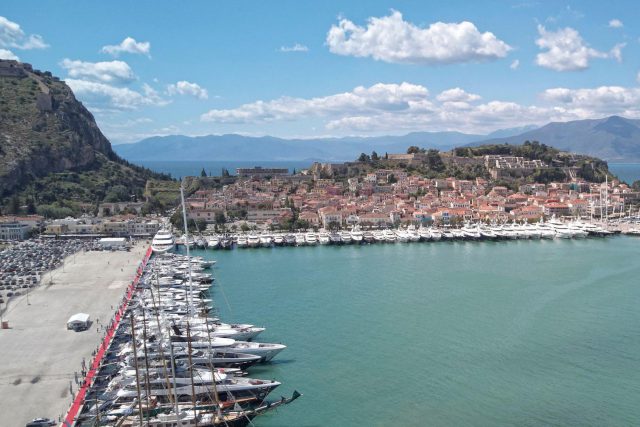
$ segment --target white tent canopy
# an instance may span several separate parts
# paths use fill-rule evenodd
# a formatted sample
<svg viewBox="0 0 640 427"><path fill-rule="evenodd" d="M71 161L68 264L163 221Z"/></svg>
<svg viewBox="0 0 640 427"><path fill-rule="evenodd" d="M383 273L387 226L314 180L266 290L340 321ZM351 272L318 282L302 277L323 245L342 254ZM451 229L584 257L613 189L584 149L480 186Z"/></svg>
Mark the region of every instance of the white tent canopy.
<svg viewBox="0 0 640 427"><path fill-rule="evenodd" d="M85 313L78 313L71 316L67 322L67 329L83 328L81 327L88 328L89 324L90 315Z"/></svg>

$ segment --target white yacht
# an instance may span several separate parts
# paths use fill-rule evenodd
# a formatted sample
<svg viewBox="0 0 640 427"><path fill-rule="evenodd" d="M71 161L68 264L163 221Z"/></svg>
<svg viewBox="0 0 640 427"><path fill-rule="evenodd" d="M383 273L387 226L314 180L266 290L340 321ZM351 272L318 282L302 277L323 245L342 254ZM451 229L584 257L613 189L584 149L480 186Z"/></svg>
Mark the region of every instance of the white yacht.
<svg viewBox="0 0 640 427"><path fill-rule="evenodd" d="M420 240L424 241L428 241L432 239L432 235L428 228L426 228L421 225L417 231Z"/></svg>
<svg viewBox="0 0 640 427"><path fill-rule="evenodd" d="M220 245L220 238L216 235L209 237L207 243L208 248L215 249L217 249Z"/></svg>
<svg viewBox="0 0 640 427"><path fill-rule="evenodd" d="M247 248L248 246L248 239L246 235L239 235L237 238L237 247L240 248Z"/></svg>
<svg viewBox="0 0 640 427"><path fill-rule="evenodd" d="M304 236L305 241L307 245L315 245L318 243L318 239L316 233L312 232L307 232Z"/></svg>
<svg viewBox="0 0 640 427"><path fill-rule="evenodd" d="M273 241L276 246L280 246L284 245L285 241L285 239L284 235L280 234L275 234L273 237Z"/></svg>
<svg viewBox="0 0 640 427"><path fill-rule="evenodd" d="M350 232L346 231L341 231L340 234L341 242L342 240L343 244L349 244L353 243L353 240Z"/></svg>
<svg viewBox="0 0 640 427"><path fill-rule="evenodd" d="M340 234L336 231L334 231L329 234L330 241L332 245L333 244L338 245L342 243L342 239Z"/></svg>
<svg viewBox="0 0 640 427"><path fill-rule="evenodd" d="M247 240L248 246L254 248L260 246L260 237L256 234L249 234L247 238Z"/></svg>
<svg viewBox="0 0 640 427"><path fill-rule="evenodd" d="M409 242L409 235L406 230L401 229L397 229L399 230L395 230L395 236L397 241L400 242L405 243Z"/></svg>
<svg viewBox="0 0 640 427"><path fill-rule="evenodd" d="M173 235L168 229L162 228L157 232L152 241L151 245L153 252L157 254L170 252L175 249L175 240Z"/></svg>
<svg viewBox="0 0 640 427"><path fill-rule="evenodd" d="M265 247L271 247L273 241L273 237L271 235L267 234L264 234L259 237L260 242L260 246Z"/></svg>
<svg viewBox="0 0 640 427"><path fill-rule="evenodd" d="M331 243L330 234L325 231L320 231L318 234L318 242L322 245L326 245L330 243Z"/></svg>
<svg viewBox="0 0 640 427"><path fill-rule="evenodd" d="M396 241L396 235L394 231L390 229L386 229L383 231L384 237L386 242L391 243L395 243Z"/></svg>
<svg viewBox="0 0 640 427"><path fill-rule="evenodd" d="M410 225L407 229L407 233L411 242L416 242L420 241L420 237L414 225Z"/></svg>
<svg viewBox="0 0 640 427"><path fill-rule="evenodd" d="M298 246L302 246L306 245L305 233L296 233L295 236L295 245Z"/></svg>
<svg viewBox="0 0 640 427"><path fill-rule="evenodd" d="M358 244L362 243L363 239L364 239L364 235L363 233L358 226L354 226L351 232L350 233L353 243Z"/></svg>
<svg viewBox="0 0 640 427"><path fill-rule="evenodd" d="M431 228L427 231L429 231L431 240L436 241L438 241L442 239L443 238L443 234L439 229L433 228Z"/></svg>
<svg viewBox="0 0 640 427"><path fill-rule="evenodd" d="M374 237L374 241L377 243L382 243L386 241L384 234L385 233L381 230L375 230L373 233Z"/></svg>

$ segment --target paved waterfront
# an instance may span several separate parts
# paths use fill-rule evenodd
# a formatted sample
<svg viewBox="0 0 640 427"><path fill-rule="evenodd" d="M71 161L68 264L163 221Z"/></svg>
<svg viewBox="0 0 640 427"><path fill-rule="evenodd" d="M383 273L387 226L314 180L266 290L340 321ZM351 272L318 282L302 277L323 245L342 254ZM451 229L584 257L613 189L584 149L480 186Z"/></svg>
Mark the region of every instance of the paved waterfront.
<svg viewBox="0 0 640 427"><path fill-rule="evenodd" d="M146 250L146 246L140 243L129 252L87 252L68 257L64 266L44 276L42 285L31 291L28 297L24 296L10 304L2 319L10 321L10 330L0 330L0 426L23 425L32 418L42 416L56 418L65 413L72 400L69 388L72 382L74 394L77 389L74 372L80 373L82 358L89 364L92 352L100 343L103 333L97 331L101 324L109 321L127 286L135 275L135 271ZM66 322L69 317L78 312L90 313L93 324L89 330L77 333L66 329Z"/></svg>

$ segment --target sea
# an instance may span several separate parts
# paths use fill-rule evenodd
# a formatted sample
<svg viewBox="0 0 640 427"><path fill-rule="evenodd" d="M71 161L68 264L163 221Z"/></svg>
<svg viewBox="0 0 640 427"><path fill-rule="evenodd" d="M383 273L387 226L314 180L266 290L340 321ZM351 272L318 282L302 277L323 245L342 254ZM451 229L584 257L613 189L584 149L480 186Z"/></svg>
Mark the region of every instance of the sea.
<svg viewBox="0 0 640 427"><path fill-rule="evenodd" d="M196 250L192 253L216 260L213 289L214 307L223 321L250 323L268 328L259 338L266 342L281 342L288 346L272 363L250 369L250 376L283 382L271 397L288 396L296 389L305 395L290 405L252 421L256 427L391 426L640 426L640 238L618 236L604 239L488 242L450 242L247 249L227 251Z"/></svg>
<svg viewBox="0 0 640 427"><path fill-rule="evenodd" d="M267 168L286 168L290 171L304 169L310 167L313 161L306 161L302 160L300 161L138 161L134 162L157 172L169 173L173 178L180 178L186 176L199 176L204 168L207 174L211 176L218 176L222 174L222 169L225 168L234 176L237 168L260 166ZM609 163L610 170L622 180L630 184L636 180L640 180L640 163Z"/></svg>

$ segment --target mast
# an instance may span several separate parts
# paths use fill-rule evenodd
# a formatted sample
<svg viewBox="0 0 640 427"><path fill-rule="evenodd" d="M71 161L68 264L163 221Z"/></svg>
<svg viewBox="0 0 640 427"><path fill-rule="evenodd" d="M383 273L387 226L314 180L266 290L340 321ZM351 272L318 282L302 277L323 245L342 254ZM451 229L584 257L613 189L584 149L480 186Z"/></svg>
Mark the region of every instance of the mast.
<svg viewBox="0 0 640 427"><path fill-rule="evenodd" d="M190 316L193 316L193 305L192 282L192 270L190 254L188 228L187 224L186 207L184 197L183 184L182 186L182 182L180 187L183 216L185 243L187 256L189 279L189 299L188 297L189 305L189 312Z"/></svg>
<svg viewBox="0 0 640 427"><path fill-rule="evenodd" d="M170 338L171 334L169 327L168 328L168 333L169 341L168 341L171 359L171 366L173 382L174 401L174 405L175 409L176 419L178 419L179 413L178 401L176 380L175 365L175 360L173 350L173 346ZM182 422L178 422L178 425L182 425Z"/></svg>
<svg viewBox="0 0 640 427"><path fill-rule="evenodd" d="M147 334L146 311L146 305L142 299L143 328L143 348L145 360L146 375L145 376L146 397L147 409L147 413L148 414L150 407L150 396L149 398L151 392L149 380L149 368L147 348ZM147 421L150 416L147 415ZM135 337L132 338L135 340Z"/></svg>
<svg viewBox="0 0 640 427"><path fill-rule="evenodd" d="M143 416L141 395L139 373L138 368L137 349L135 332L134 323L134 316L132 312L130 315L133 349L134 354L136 381L137 394L139 411L140 426L144 426L144 421Z"/></svg>
<svg viewBox="0 0 640 427"><path fill-rule="evenodd" d="M193 374L192 351L190 328L189 320L187 323L187 330L188 350L189 370L191 382L192 396L191 394L192 399L192 403L194 414L195 426L198 427L198 422L196 409L195 390ZM213 379L215 383L215 376Z"/></svg>
<svg viewBox="0 0 640 427"><path fill-rule="evenodd" d="M215 373L215 368L212 361L211 354L213 350L210 332L208 318L206 322L207 330L207 334L209 345L209 354L210 360L209 364L213 378L213 383L214 399L216 403L217 411L219 417L221 417L221 411L220 402L218 394Z"/></svg>
<svg viewBox="0 0 640 427"><path fill-rule="evenodd" d="M164 354L163 345L163 336L162 329L159 318L159 313L160 297L158 294L158 303L157 307L156 304L153 291L153 287L150 287L151 297L152 297L153 307L155 311L156 322L158 330L159 340L159 344L158 348L161 356L164 377L167 384L167 389L170 390L173 388L170 382L166 364L166 359ZM156 285L159 289L159 281L158 274L156 271ZM170 394L168 395L170 402L173 396ZM169 337L169 344L170 342L170 335Z"/></svg>

